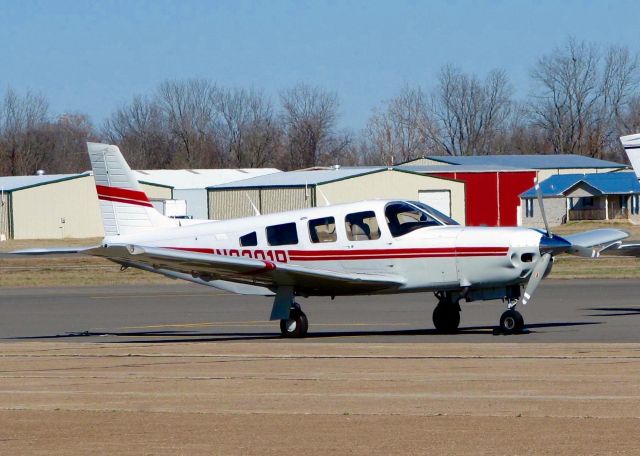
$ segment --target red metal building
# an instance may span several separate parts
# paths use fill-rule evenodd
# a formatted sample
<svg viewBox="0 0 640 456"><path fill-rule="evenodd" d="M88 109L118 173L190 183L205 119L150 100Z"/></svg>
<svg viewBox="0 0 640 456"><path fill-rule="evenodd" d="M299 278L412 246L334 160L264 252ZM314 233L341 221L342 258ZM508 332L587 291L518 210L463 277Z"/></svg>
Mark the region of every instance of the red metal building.
<svg viewBox="0 0 640 456"><path fill-rule="evenodd" d="M518 226L518 208L520 204L520 194L533 186L537 171L483 171L469 171L438 173L433 174L437 176L464 181L466 185L466 224L470 226Z"/></svg>

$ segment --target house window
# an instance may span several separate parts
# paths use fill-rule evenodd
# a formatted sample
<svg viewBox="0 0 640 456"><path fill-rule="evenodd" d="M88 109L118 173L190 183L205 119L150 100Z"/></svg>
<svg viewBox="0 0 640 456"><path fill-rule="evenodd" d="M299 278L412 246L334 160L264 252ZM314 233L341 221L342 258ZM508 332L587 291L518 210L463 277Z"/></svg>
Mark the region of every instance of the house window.
<svg viewBox="0 0 640 456"><path fill-rule="evenodd" d="M294 222L271 226L266 227L267 240L270 246L290 245L297 244L298 240L296 225Z"/></svg>
<svg viewBox="0 0 640 456"><path fill-rule="evenodd" d="M530 198L526 199L525 200L525 215L528 219L534 216L534 200Z"/></svg>
<svg viewBox="0 0 640 456"><path fill-rule="evenodd" d="M640 212L640 195L636 194L632 195L631 202L631 213L635 215L639 214Z"/></svg>
<svg viewBox="0 0 640 456"><path fill-rule="evenodd" d="M313 219L308 222L310 238L312 243L317 243L334 242L337 240L335 220L334 217L323 217L325 218Z"/></svg>
<svg viewBox="0 0 640 456"><path fill-rule="evenodd" d="M583 197L582 199L582 203L583 207L593 207L594 205L594 198L592 197Z"/></svg>

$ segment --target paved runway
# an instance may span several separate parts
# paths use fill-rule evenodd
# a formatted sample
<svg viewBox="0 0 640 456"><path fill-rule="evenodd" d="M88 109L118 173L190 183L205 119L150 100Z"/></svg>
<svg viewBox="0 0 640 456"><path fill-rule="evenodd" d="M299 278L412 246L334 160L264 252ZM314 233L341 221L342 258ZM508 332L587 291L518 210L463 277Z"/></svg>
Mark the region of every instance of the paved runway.
<svg viewBox="0 0 640 456"><path fill-rule="evenodd" d="M329 342L494 342L502 340L512 342L640 342L640 305L637 300L640 282L627 280L544 281L532 304L521 309L527 326L527 333L514 336L496 336L492 332L505 305L497 301L462 303L461 331L454 335L442 335L435 332L430 318L436 299L430 294L336 298L333 302L328 298L301 299L300 303L310 320L310 333L305 343L316 341ZM257 340L280 340L277 322L266 321L272 304L269 298L232 295L199 286L178 284L166 286L157 285L89 288L0 289L0 338L4 341L32 339L37 340L66 340L94 342Z"/></svg>

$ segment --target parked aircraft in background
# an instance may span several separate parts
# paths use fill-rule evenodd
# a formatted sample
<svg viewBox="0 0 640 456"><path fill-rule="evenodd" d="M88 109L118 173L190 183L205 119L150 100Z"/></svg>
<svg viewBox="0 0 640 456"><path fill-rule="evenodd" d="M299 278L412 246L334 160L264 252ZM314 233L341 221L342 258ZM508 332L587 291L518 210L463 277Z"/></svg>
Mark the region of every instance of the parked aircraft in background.
<svg viewBox="0 0 640 456"><path fill-rule="evenodd" d="M308 330L308 320L297 300L301 297L387 294L433 291L439 301L433 312L433 323L440 332L455 332L460 322L460 302L501 299L507 306L499 321L500 329L507 334L523 330L525 320L515 306L530 302L541 280L550 272L554 256L567 253L595 259L604 250L617 248L628 233L614 229L599 229L562 237L553 234L547 224L539 191L538 198L546 229L471 227L461 226L449 217L418 201L398 200L374 200L312 208L224 221L196 220L178 220L165 217L154 209L116 146L89 142L88 148L94 174L106 236L100 246L82 250L86 254L108 258L126 268L132 267L241 294L274 296L270 320L278 320L284 337L304 337ZM44 253L31 250L20 253Z"/></svg>

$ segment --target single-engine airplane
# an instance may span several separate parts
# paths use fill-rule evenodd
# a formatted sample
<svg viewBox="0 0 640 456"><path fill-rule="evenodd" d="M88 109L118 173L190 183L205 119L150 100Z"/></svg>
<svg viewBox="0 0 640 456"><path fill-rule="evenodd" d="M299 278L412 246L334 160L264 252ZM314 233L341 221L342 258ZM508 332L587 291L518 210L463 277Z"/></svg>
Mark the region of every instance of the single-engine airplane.
<svg viewBox="0 0 640 456"><path fill-rule="evenodd" d="M439 301L432 314L434 327L441 332L456 332L460 321L460 301L503 299L507 308L499 319L500 330L508 334L522 331L525 321L515 306L530 302L541 280L550 272L554 256L567 253L595 259L605 249L618 248L628 233L615 229L599 229L561 237L552 233L547 222L538 184L538 200L546 229L474 227L461 226L449 217L418 201L402 200L375 200L325 206L230 220L179 220L166 217L155 210L136 180L117 146L88 142L88 147L106 236L100 246L84 249L57 249L58 253L75 251L106 258L126 268L132 267L236 293L274 297L270 320L279 320L283 337L304 337L308 330L308 320L296 297L335 296L433 292ZM46 253L39 249L14 253Z"/></svg>

